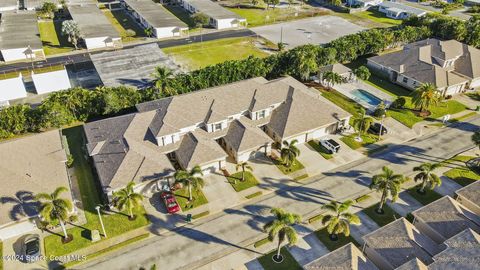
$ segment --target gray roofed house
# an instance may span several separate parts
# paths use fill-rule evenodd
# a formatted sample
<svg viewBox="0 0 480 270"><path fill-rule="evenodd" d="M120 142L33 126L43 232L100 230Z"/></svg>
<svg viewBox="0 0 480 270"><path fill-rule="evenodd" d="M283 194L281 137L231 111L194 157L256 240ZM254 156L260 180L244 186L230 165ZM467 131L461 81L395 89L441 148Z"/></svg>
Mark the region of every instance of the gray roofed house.
<svg viewBox="0 0 480 270"><path fill-rule="evenodd" d="M403 19L407 18L411 16L416 16L418 17L426 15L427 12L424 10L400 3L392 1L384 1L378 5L379 9L380 12L385 13L387 17L395 19Z"/></svg>
<svg viewBox="0 0 480 270"><path fill-rule="evenodd" d="M67 7L72 18L77 24L80 30L82 37L85 42L87 49L95 49L109 47L116 47L121 46L120 34L116 30L108 20L103 12L98 8L96 4L72 4Z"/></svg>
<svg viewBox="0 0 480 270"><path fill-rule="evenodd" d="M472 270L479 269L480 263L480 235L470 229L467 229L445 241L446 249L434 256L434 262L428 266L428 269L435 270L447 270L451 269Z"/></svg>
<svg viewBox="0 0 480 270"><path fill-rule="evenodd" d="M443 95L450 95L463 92L468 88L475 88L480 86L480 50L454 40L442 41L435 39L428 39L405 45L403 50L379 56L368 58L367 64L372 70L382 73L392 81L400 85L412 90L424 83L433 83Z"/></svg>
<svg viewBox="0 0 480 270"><path fill-rule="evenodd" d="M434 241L424 234L423 234L404 218L401 218L364 236L365 246L364 250L368 258L370 258L375 265L381 269L394 269L401 266L406 263L415 258L420 259L423 263L427 265L433 262L432 256L440 252L440 247Z"/></svg>
<svg viewBox="0 0 480 270"><path fill-rule="evenodd" d="M126 85L143 88L151 84L153 78L152 76L157 66L163 66L175 72L178 68L168 56L160 50L157 44L152 43L119 50L91 53L90 57L102 81L105 86L115 86Z"/></svg>
<svg viewBox="0 0 480 270"><path fill-rule="evenodd" d="M158 38L162 38L175 36L179 36L184 31L188 30L188 26L182 21L176 17L171 13L167 10L160 4L155 3L151 0L124 0L122 3L131 11L133 16L146 28L152 28L154 32L153 34Z"/></svg>
<svg viewBox="0 0 480 270"><path fill-rule="evenodd" d="M442 243L446 240L452 237L462 231L469 228L477 232L480 232L480 218L468 209L455 200L448 196L446 196L429 204L417 210L412 212L412 214L415 218L414 223L417 228L438 243Z"/></svg>
<svg viewBox="0 0 480 270"><path fill-rule="evenodd" d="M407 262L399 267L395 268L395 270L428 270L428 268L422 261L417 258L413 258L413 259Z"/></svg>
<svg viewBox="0 0 480 270"><path fill-rule="evenodd" d="M458 201L476 214L480 216L480 181L476 181L460 189L455 192L457 195L457 201Z"/></svg>
<svg viewBox="0 0 480 270"><path fill-rule="evenodd" d="M254 124L254 122L245 117L240 118L231 122L227 133L224 138L227 144L231 146L236 152L242 152L248 150L252 150L273 142L273 140L264 132Z"/></svg>
<svg viewBox="0 0 480 270"><path fill-rule="evenodd" d="M0 239L4 239L9 234L21 234L25 232L25 224L30 224L31 231L37 228L27 220L30 218L38 216L37 205L33 198L34 194L46 192L50 193L56 188L62 186L70 189L69 178L66 165L67 157L61 134L59 130L53 130L38 134L21 138L0 142L0 182L2 186L0 190L0 230ZM72 196L69 191L62 196L71 200ZM18 231L13 230L11 226L15 226L19 226ZM19 205L18 201L23 201Z"/></svg>
<svg viewBox="0 0 480 270"><path fill-rule="evenodd" d="M350 243L329 253L309 263L303 267L306 270L377 270L378 268L367 258L362 253L354 244Z"/></svg>
<svg viewBox="0 0 480 270"><path fill-rule="evenodd" d="M219 4L209 0L179 0L180 4L188 11L191 13L195 13L199 12L204 14L210 18L210 24L214 27L218 29L223 29L228 28L237 27L246 22L246 19L235 13L230 11L219 5Z"/></svg>
<svg viewBox="0 0 480 270"><path fill-rule="evenodd" d="M0 11L12 11L18 9L18 0L4 0L0 1Z"/></svg>

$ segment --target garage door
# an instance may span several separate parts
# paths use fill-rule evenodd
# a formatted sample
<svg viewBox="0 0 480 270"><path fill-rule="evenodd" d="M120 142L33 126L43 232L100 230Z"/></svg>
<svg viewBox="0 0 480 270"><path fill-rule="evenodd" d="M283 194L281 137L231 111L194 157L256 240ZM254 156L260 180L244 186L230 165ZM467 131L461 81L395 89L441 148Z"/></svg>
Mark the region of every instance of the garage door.
<svg viewBox="0 0 480 270"><path fill-rule="evenodd" d="M319 129L310 133L308 136L308 140L317 139L322 137L326 135L327 135L327 133L325 129L326 128L323 128Z"/></svg>
<svg viewBox="0 0 480 270"><path fill-rule="evenodd" d="M460 92L463 85L458 85L456 86L451 86L447 88L445 95L453 95Z"/></svg>
<svg viewBox="0 0 480 270"><path fill-rule="evenodd" d="M306 135L304 134L297 136L287 140L290 142L296 139L298 142L299 143L305 143L306 141L305 142L306 138Z"/></svg>

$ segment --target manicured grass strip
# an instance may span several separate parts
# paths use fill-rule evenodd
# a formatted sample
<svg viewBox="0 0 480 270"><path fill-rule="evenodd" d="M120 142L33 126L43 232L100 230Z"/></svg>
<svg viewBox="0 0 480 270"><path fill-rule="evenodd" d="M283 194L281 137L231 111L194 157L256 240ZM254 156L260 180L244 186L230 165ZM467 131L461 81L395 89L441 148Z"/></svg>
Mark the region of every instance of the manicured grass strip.
<svg viewBox="0 0 480 270"><path fill-rule="evenodd" d="M395 217L399 218L401 216L398 214L386 204L385 203L383 207L384 213L380 215L376 211L378 204L376 204L362 210L362 211L378 224L379 226L383 226L393 221L395 221Z"/></svg>
<svg viewBox="0 0 480 270"><path fill-rule="evenodd" d="M277 263L272 260L272 256L276 254L276 250L274 250L267 254L259 258L258 259L259 262L265 270L301 270L302 268L290 253L285 247L282 247L280 252L284 259L281 263Z"/></svg>
<svg viewBox="0 0 480 270"><path fill-rule="evenodd" d="M443 197L443 196L437 193L433 190L429 190L427 187L425 190L425 194L422 194L417 191L420 187L421 186L416 186L407 190L407 193L413 197L413 198L419 202L424 205L426 205Z"/></svg>
<svg viewBox="0 0 480 270"><path fill-rule="evenodd" d="M300 176L294 178L295 181L299 181L307 178L310 176L308 174L304 174Z"/></svg>
<svg viewBox="0 0 480 270"><path fill-rule="evenodd" d="M329 151L317 141L313 140L312 140L308 142L308 144L327 160L333 158L333 155L328 153L330 152Z"/></svg>
<svg viewBox="0 0 480 270"><path fill-rule="evenodd" d="M329 100L346 111L353 115L353 117L361 117L362 113L362 106L358 104L358 103L337 91L332 89L330 90L326 90L321 88L319 89L322 93L322 96Z"/></svg>
<svg viewBox="0 0 480 270"><path fill-rule="evenodd" d="M254 7L236 8L238 7L226 8L229 10L243 17L247 20L249 27L253 27L268 24L284 21L301 19L302 18L328 14L328 12L317 10L318 11L310 10L298 10L291 8L279 8L271 9L273 8L266 9L262 7L258 7ZM297 13L297 16L294 14Z"/></svg>
<svg viewBox="0 0 480 270"><path fill-rule="evenodd" d="M355 134L351 134L353 135L344 136L340 138L344 143L350 147L350 148L355 150L373 143L376 143L378 139L378 135L368 134L361 135L362 141L363 142L359 142L354 139L358 136Z"/></svg>
<svg viewBox="0 0 480 270"><path fill-rule="evenodd" d="M329 251L333 251L349 243L354 243L357 247L361 246L354 240L354 238L350 236L346 236L342 234L338 234L338 238L336 241L332 241L326 228L323 228L323 229L316 231L315 234L320 241L326 246ZM352 225L350 226L354 226L356 225Z"/></svg>
<svg viewBox="0 0 480 270"><path fill-rule="evenodd" d="M262 239L254 243L254 247L257 248L270 242L271 241L267 238L269 237Z"/></svg>
<svg viewBox="0 0 480 270"><path fill-rule="evenodd" d="M452 168L443 174L445 176L451 179L461 185L465 186L474 182L480 180L480 175L470 169L466 166L466 162L476 157L469 156L459 155L452 158L442 162L443 166L447 167Z"/></svg>
<svg viewBox="0 0 480 270"><path fill-rule="evenodd" d="M201 190L199 189L196 190L192 188L192 201L190 202L188 201L189 197L188 188L185 187L183 188L175 191L174 193L178 203L183 211L185 212L209 202Z"/></svg>
<svg viewBox="0 0 480 270"><path fill-rule="evenodd" d="M99 251L93 254L87 256L87 260L91 260L95 258L105 254L116 250L131 244L138 241L145 239L149 237L149 233L146 233L130 239L120 243ZM84 261L73 261L62 265L65 267L71 267L80 263L86 262Z"/></svg>
<svg viewBox="0 0 480 270"><path fill-rule="evenodd" d="M273 162L282 173L286 175L290 174L294 172L305 168L303 164L297 160L294 161L290 166L290 167L285 166L280 160L273 160Z"/></svg>
<svg viewBox="0 0 480 270"><path fill-rule="evenodd" d="M257 185L260 183L257 180L251 172L246 171L245 174L245 178L242 182L242 172L238 172L233 174L228 177L227 178L228 181L232 186L236 192L240 192L241 191Z"/></svg>
<svg viewBox="0 0 480 270"><path fill-rule="evenodd" d="M63 21L57 20L55 21L42 21L38 23L39 32L40 34L40 38L42 42L45 55L52 55L56 54L69 52L74 50L74 46L70 43L68 41L67 37L61 34L61 29Z"/></svg>
<svg viewBox="0 0 480 270"><path fill-rule="evenodd" d="M247 199L251 199L258 196L262 195L262 191L258 191L258 192L253 193L246 196Z"/></svg>
<svg viewBox="0 0 480 270"><path fill-rule="evenodd" d="M203 42L161 49L166 53L174 58L179 63L193 70L216 64L230 60L237 60L244 59L252 55L256 57L265 57L269 54L255 47L256 39L249 37L245 37L243 38L229 38L212 41Z"/></svg>
<svg viewBox="0 0 480 270"><path fill-rule="evenodd" d="M316 215L308 219L308 223L314 223L321 220L321 219L323 215L321 214L317 215Z"/></svg>
<svg viewBox="0 0 480 270"><path fill-rule="evenodd" d="M367 200L371 198L371 196L367 194L365 195L360 196L353 200L356 202L359 203Z"/></svg>
<svg viewBox="0 0 480 270"><path fill-rule="evenodd" d="M78 183L79 189L82 196L82 202L87 223L67 230L69 234L73 234L74 240L64 245L61 241L61 237L57 235L51 235L44 238L45 253L47 257L54 256L60 256L72 253L78 250L98 243L92 243L90 239L90 234L91 230L97 230L101 227L95 207L103 202L100 198L100 193L97 189L96 183L89 162L84 158L89 156L83 151L85 143L83 135L83 130L82 125L65 129L61 132L66 136L70 151L74 159L74 177ZM149 222L146 216L145 209L142 207L134 212L137 217L134 221L130 221L125 213L114 213L102 216L107 233L110 239L134 229L146 226Z"/></svg>
<svg viewBox="0 0 480 270"><path fill-rule="evenodd" d="M469 113L468 113L459 117L453 118L448 121L448 122L453 123L455 123L472 117L478 114L477 112L471 112Z"/></svg>
<svg viewBox="0 0 480 270"><path fill-rule="evenodd" d="M202 212L198 214L192 216L192 219L198 219L209 215L210 213L209 211L205 211L203 212Z"/></svg>

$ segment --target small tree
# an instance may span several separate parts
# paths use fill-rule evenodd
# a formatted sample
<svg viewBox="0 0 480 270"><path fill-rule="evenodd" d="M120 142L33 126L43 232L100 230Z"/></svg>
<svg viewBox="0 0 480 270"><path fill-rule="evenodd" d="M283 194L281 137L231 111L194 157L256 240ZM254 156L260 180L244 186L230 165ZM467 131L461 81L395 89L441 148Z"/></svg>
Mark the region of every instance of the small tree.
<svg viewBox="0 0 480 270"><path fill-rule="evenodd" d="M192 189L193 187L196 191L204 186L204 179L196 175L204 175L201 169L198 165L194 167L189 171L183 170L181 170L177 171L174 175L175 181L176 183L180 183L185 186L187 186L189 194L189 201L192 201Z"/></svg>
<svg viewBox="0 0 480 270"><path fill-rule="evenodd" d="M113 193L113 205L121 211L128 210L130 220L134 220L135 218L133 213L133 209L138 208L142 203L143 199L143 195L134 191L134 187L135 183L132 181L127 184L127 186Z"/></svg>
<svg viewBox="0 0 480 270"><path fill-rule="evenodd" d="M279 42L277 43L278 51L283 51L285 47L285 44L283 42Z"/></svg>
<svg viewBox="0 0 480 270"><path fill-rule="evenodd" d="M296 158L300 155L300 151L296 146L297 142L299 141L295 139L296 140L292 140L290 143L287 141L283 141L284 148L283 146L280 152L282 160L286 166L286 167L290 167L295 162Z"/></svg>
<svg viewBox="0 0 480 270"><path fill-rule="evenodd" d="M437 185L440 186L442 182L439 176L432 172L436 169L442 166L439 162L434 164L430 163L424 163L419 166L413 168L413 171L418 172L419 172L414 178L415 182L420 181L421 181L421 185L418 191L419 193L423 194L425 193L425 189L428 185L429 190L433 190Z"/></svg>
<svg viewBox="0 0 480 270"><path fill-rule="evenodd" d="M199 13L194 13L191 17L196 27L199 28L205 26L209 24L209 17L205 14L201 12L197 12Z"/></svg>
<svg viewBox="0 0 480 270"><path fill-rule="evenodd" d="M362 80L368 80L370 78L371 74L369 70L366 66L361 66L354 71L355 76Z"/></svg>
<svg viewBox="0 0 480 270"><path fill-rule="evenodd" d="M153 35L153 29L152 27L148 27L144 29L144 34L148 37L152 37Z"/></svg>
<svg viewBox="0 0 480 270"><path fill-rule="evenodd" d="M358 132L357 139L361 140L361 135L363 135L367 132L371 125L374 121L373 118L369 117L365 117L365 113L363 113L361 118L354 118L353 122L353 126L356 131Z"/></svg>
<svg viewBox="0 0 480 270"><path fill-rule="evenodd" d="M80 29L79 28L76 22L72 20L67 20L62 22L62 35L64 35L68 37L68 41L74 45L75 49L78 49L77 45L78 41L81 37Z"/></svg>
<svg viewBox="0 0 480 270"><path fill-rule="evenodd" d="M377 213L384 214L383 207L389 195L394 203L398 197L400 191L400 187L402 183L406 180L404 176L399 174L395 174L391 169L386 166L382 167L382 173L373 176L372 181L369 187L370 189L375 190L382 193L381 199L378 207L376 210Z"/></svg>
<svg viewBox="0 0 480 270"><path fill-rule="evenodd" d="M301 222L301 216L293 213L286 212L285 210L278 208L272 208L270 212L275 216L275 219L265 224L264 229L268 234L268 240L273 241L278 235L278 242L277 251L276 255L272 259L278 261L282 261L280 252L281 248L281 244L286 240L288 240L289 245L292 246L296 244L298 238L296 230L293 226Z"/></svg>
<svg viewBox="0 0 480 270"><path fill-rule="evenodd" d="M49 18L53 18L54 17L54 13L58 11L58 9L57 5L52 2L48 1L43 3L40 9L40 13L45 16Z"/></svg>
<svg viewBox="0 0 480 270"><path fill-rule="evenodd" d="M62 229L64 235L63 242L68 242L72 240L72 237L68 235L66 230L65 223L69 218L70 214L73 210L73 204L70 200L60 197L61 194L68 191L67 187L59 187L52 193L40 193L35 196L35 199L41 204L40 209L40 215L49 225L54 225L58 222Z"/></svg>
<svg viewBox="0 0 480 270"><path fill-rule="evenodd" d="M251 0L252 7L253 5L254 7L257 6L258 2L259 4L259 0Z"/></svg>
<svg viewBox="0 0 480 270"><path fill-rule="evenodd" d="M236 165L236 170L239 171L239 169L242 169L242 176L241 180L242 182L245 181L245 174L246 170L253 171L253 167L249 165L250 164L246 161L242 162L241 162L237 164ZM235 180L235 185L236 183L236 178Z"/></svg>
<svg viewBox="0 0 480 270"><path fill-rule="evenodd" d="M321 208L328 211L329 214L322 215L321 221L323 225L327 225L327 230L330 235L330 239L334 241L338 240L338 234L343 234L346 236L350 236L350 224L359 225L361 224L360 218L356 215L347 211L355 203L351 200L348 200L342 203L338 203L335 201L331 201L327 204L323 205Z"/></svg>

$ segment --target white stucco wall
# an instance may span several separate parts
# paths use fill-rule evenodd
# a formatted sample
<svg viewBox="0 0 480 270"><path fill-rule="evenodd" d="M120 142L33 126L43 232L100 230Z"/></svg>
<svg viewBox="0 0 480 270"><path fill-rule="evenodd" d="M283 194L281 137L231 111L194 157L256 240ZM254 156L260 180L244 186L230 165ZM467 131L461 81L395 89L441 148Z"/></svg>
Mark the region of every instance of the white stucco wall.
<svg viewBox="0 0 480 270"><path fill-rule="evenodd" d="M35 54L31 55L28 56L24 54L24 51L27 50L27 47L24 48L10 49L0 51L2 55L5 62L9 62L21 60L30 60L32 56L35 60ZM32 50L35 52L39 52L44 50L40 49L38 50Z"/></svg>
<svg viewBox="0 0 480 270"><path fill-rule="evenodd" d="M174 30L178 28L179 27L164 27L160 28L155 28L155 36L160 39L161 38L166 38L170 37L179 36L181 35L181 32L177 31ZM187 30L187 28L186 28L182 30Z"/></svg>
<svg viewBox="0 0 480 270"><path fill-rule="evenodd" d="M70 80L67 72L64 68L63 70L37 74L32 74L32 79L34 83L36 90L37 94L41 94L58 91L67 89L71 88Z"/></svg>
<svg viewBox="0 0 480 270"><path fill-rule="evenodd" d="M105 40L109 38L107 37L96 37L94 38L86 38L84 39L87 47L87 49L96 49L103 48L112 47L114 46L113 42L107 43L105 43ZM122 40L119 38L112 38L112 40L116 41Z"/></svg>

